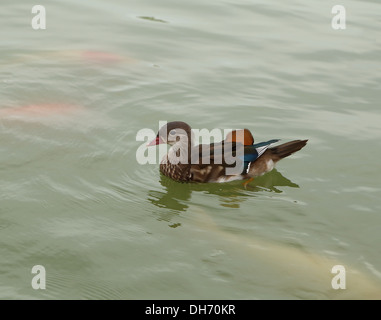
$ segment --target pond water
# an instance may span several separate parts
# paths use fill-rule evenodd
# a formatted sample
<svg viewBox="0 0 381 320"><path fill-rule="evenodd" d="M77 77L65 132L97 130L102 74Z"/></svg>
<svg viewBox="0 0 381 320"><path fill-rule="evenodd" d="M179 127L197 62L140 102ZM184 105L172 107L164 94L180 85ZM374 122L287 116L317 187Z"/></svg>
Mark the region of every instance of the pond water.
<svg viewBox="0 0 381 320"><path fill-rule="evenodd" d="M31 23L33 16L31 1L19 0L2 5L0 78L0 298L7 299L326 299L381 298L381 183L380 35L381 21L381 4L375 1L345 1L346 30L334 30L331 26L333 1L288 1L287 5L274 1L234 0L215 1L131 0L39 1L46 8L46 30L33 30ZM250 128L256 141L310 139L306 147L278 164L277 169L255 180L245 189L240 182L221 184L180 184L160 175L158 164L139 165L135 153L142 143L135 138L141 128L158 129L159 121L184 120L195 128ZM34 290L31 284L34 265L42 265L46 271L46 290ZM335 274L330 271L335 264L345 267L346 289L333 290L331 282Z"/></svg>

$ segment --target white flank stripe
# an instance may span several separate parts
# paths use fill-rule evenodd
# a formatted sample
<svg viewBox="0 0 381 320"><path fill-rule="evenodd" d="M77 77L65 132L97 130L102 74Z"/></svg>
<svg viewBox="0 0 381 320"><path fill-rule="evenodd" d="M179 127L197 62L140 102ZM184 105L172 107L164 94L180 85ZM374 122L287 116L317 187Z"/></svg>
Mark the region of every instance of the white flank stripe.
<svg viewBox="0 0 381 320"><path fill-rule="evenodd" d="M268 149L269 145L265 146L264 146L256 148L256 150L258 153L258 157L257 159Z"/></svg>

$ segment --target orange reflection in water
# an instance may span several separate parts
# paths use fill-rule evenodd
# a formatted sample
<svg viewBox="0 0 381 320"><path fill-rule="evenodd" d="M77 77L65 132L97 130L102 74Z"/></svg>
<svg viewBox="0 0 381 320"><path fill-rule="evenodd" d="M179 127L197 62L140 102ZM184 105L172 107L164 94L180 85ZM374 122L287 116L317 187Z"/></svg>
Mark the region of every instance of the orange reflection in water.
<svg viewBox="0 0 381 320"><path fill-rule="evenodd" d="M0 117L4 118L5 117L21 117L25 118L32 117L32 118L39 117L48 117L60 115L64 115L66 116L83 110L83 107L77 106L72 104L60 103L45 103L41 104L31 104L23 106L11 107L0 109Z"/></svg>

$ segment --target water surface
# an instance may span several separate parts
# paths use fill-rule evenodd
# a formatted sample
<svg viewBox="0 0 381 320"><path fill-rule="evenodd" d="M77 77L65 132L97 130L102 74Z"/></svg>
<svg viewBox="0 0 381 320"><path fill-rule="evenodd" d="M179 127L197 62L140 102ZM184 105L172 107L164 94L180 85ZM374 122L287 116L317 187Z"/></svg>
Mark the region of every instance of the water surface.
<svg viewBox="0 0 381 320"><path fill-rule="evenodd" d="M0 82L0 297L10 299L282 299L381 298L381 261L380 248L381 202L380 171L381 167L380 50L381 5L373 1L346 1L347 25L346 30L332 30L331 25L333 1L289 1L287 5L272 1L237 0L233 1L113 1L39 1L47 10L47 30L32 30L30 1L2 3ZM239 181L227 184L193 185L175 183L159 174L158 165L139 165L134 154L142 142L136 141L136 133L144 127L157 131L159 120L182 120L197 128L250 128L257 142L272 139L310 139L303 150L279 163L277 170L257 179L246 190ZM340 264L347 270L347 290L333 290L331 267ZM33 290L31 269L35 264L46 267L46 290Z"/></svg>

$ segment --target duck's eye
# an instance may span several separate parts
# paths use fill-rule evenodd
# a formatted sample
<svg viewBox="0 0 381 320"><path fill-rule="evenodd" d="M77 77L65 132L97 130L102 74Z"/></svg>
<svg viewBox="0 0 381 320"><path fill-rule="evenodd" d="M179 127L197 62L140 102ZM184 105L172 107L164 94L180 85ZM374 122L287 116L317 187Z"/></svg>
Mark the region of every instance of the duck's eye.
<svg viewBox="0 0 381 320"><path fill-rule="evenodd" d="M176 134L176 130L172 130L168 133L173 136Z"/></svg>

